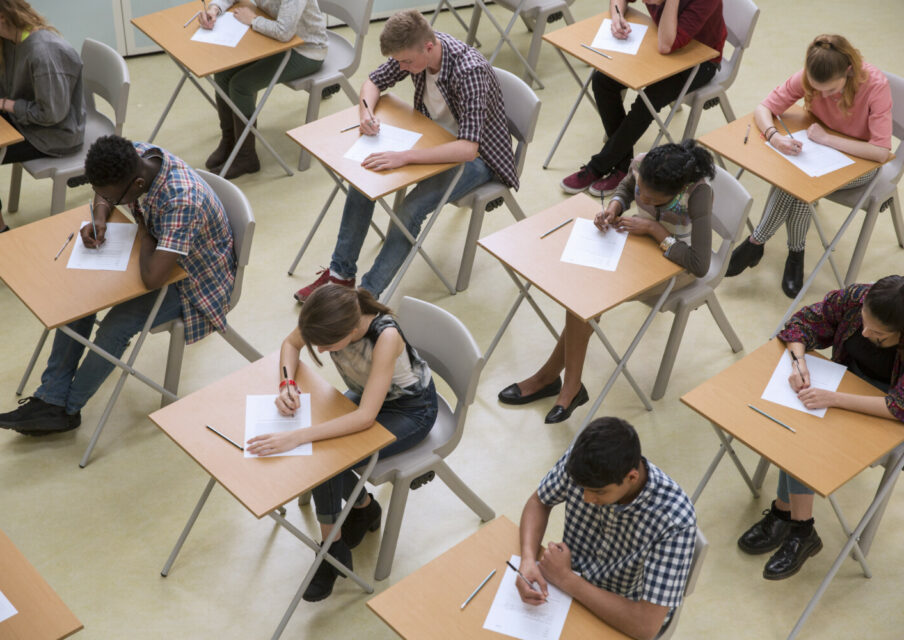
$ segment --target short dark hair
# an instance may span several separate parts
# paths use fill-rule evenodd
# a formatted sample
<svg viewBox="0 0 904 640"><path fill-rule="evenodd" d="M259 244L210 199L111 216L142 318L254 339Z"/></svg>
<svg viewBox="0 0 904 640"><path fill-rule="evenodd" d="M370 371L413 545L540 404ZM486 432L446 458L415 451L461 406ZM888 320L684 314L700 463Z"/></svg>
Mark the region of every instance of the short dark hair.
<svg viewBox="0 0 904 640"><path fill-rule="evenodd" d="M638 171L645 185L658 193L665 195L676 195L686 186L705 178L713 179L715 175L715 168L712 155L692 139L688 139L679 144L668 143L655 147L645 154L640 164Z"/></svg>
<svg viewBox="0 0 904 640"><path fill-rule="evenodd" d="M897 275L889 275L878 280L872 285L866 295L864 303L874 317L885 327L893 331L899 331L904 330L904 277Z"/></svg>
<svg viewBox="0 0 904 640"><path fill-rule="evenodd" d="M590 488L600 488L612 484L621 484L631 470L639 468L641 461L641 448L638 436L634 428L625 420L615 417L603 417L592 421L576 439L566 464L566 471L578 486Z"/></svg>
<svg viewBox="0 0 904 640"><path fill-rule="evenodd" d="M121 185L135 177L138 171L139 157L131 141L116 135L109 135L98 138L89 148L85 161L85 175L89 183L95 187L103 187L113 185Z"/></svg>
<svg viewBox="0 0 904 640"><path fill-rule="evenodd" d="M412 9L399 12L390 17L386 22L379 38L381 51L384 56L391 56L410 49L422 50L426 42L437 42L436 36L430 24L419 11Z"/></svg>

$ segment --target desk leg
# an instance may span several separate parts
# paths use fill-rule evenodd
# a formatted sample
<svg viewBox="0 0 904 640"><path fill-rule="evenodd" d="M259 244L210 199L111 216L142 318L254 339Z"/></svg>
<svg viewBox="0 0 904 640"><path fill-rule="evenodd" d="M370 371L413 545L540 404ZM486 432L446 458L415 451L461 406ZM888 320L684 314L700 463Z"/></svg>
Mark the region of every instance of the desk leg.
<svg viewBox="0 0 904 640"><path fill-rule="evenodd" d="M497 346L499 341L506 330L522 301L526 299L533 308L552 335L554 340L558 341L559 335L549 320L529 293L530 283L523 284L510 268L505 267L507 273L515 283L519 290L519 294L487 349L483 356L485 361L488 361L490 356Z"/></svg>
<svg viewBox="0 0 904 640"><path fill-rule="evenodd" d="M285 51L284 57L263 94L259 100L257 106L249 119L245 117L228 96L217 84L211 76L206 77L217 94L225 101L236 116L245 124L245 128L237 139L234 148L228 157L219 174L222 178L229 169L246 137L251 134L255 135L257 139L283 168L288 176L292 176L293 172L276 151L254 125L260 112L289 60L292 50Z"/></svg>
<svg viewBox="0 0 904 640"><path fill-rule="evenodd" d="M151 144L155 138L168 114L172 107L186 80L189 76L189 72L177 62L175 63L182 69L183 73L163 112L155 125L150 135L147 140Z"/></svg>
<svg viewBox="0 0 904 640"><path fill-rule="evenodd" d="M717 452L693 493L690 500L695 504L725 454L728 453L730 457L753 494L753 498L759 498L759 493L755 484L750 478L746 470L731 445L734 436L726 435L716 424L710 423L721 443L719 451Z"/></svg>
<svg viewBox="0 0 904 640"><path fill-rule="evenodd" d="M307 249L327 212L339 190L343 188L341 181L336 179L335 175L331 172L328 172L336 183L327 200L316 219L303 243L288 270L288 275L292 276L297 266Z"/></svg>
<svg viewBox="0 0 904 640"><path fill-rule="evenodd" d="M849 539L852 534L851 531L843 514L833 495L829 495L828 499L832 507L844 533ZM860 565L866 578L872 578L872 573L868 566L864 555L860 547L859 543L855 541L852 551L854 557Z"/></svg>
<svg viewBox="0 0 904 640"><path fill-rule="evenodd" d="M503 43L507 43L511 49L516 55L524 66L526 71L532 79L536 82L539 89L545 88L535 71L511 40L509 34L516 21L521 17L521 12L526 0L521 0L515 9L507 26L504 31L499 23L486 7L484 0L476 0L476 5L473 11L481 10L487 17L500 34L500 39L493 53L488 59L491 66L501 50Z"/></svg>
<svg viewBox="0 0 904 640"><path fill-rule="evenodd" d="M596 110L596 104L593 98L589 94L588 90L593 74L593 69L588 75L586 80L582 83L574 69L561 50L556 49L562 59L580 87L580 91L569 112L542 166L544 170L547 169L552 157L557 149L565 132L572 120L581 101L582 97L586 96Z"/></svg>
<svg viewBox="0 0 904 640"><path fill-rule="evenodd" d="M208 482L191 514L161 572L161 577L167 577L170 570L186 539L208 498L217 481L211 476Z"/></svg>
<svg viewBox="0 0 904 640"><path fill-rule="evenodd" d="M41 336L30 359L22 378L15 392L17 396L21 396L25 385L32 372L37 360L49 334L49 329L44 328Z"/></svg>
<svg viewBox="0 0 904 640"><path fill-rule="evenodd" d="M460 165L455 176L448 186L433 213L424 228L422 228L417 238L414 238L401 222L393 210L385 202L381 197L380 201L381 206L385 209L394 225L399 229L412 245L406 258L387 289L380 298L384 303L390 299L395 291L413 259L418 252L446 287L452 296L457 293L455 288L435 265L426 252L422 248L422 244L438 218L439 213L448 201L453 190L463 173L464 165Z"/></svg>
<svg viewBox="0 0 904 640"><path fill-rule="evenodd" d="M321 562L327 561L336 569L353 580L367 593L373 593L373 587L364 581L352 571L328 554L327 551L340 532L343 523L354 505L354 500L349 500L342 509L330 533L320 546L316 545L312 540L297 528L275 512L271 512L269 515L315 551L315 558L273 635L270 640L276 640L280 637L296 609ZM361 491L372 472L378 459L379 452L374 452L350 495L355 496Z"/></svg>
<svg viewBox="0 0 904 640"><path fill-rule="evenodd" d="M160 290L151 311L131 352L128 361L124 362L105 351L64 325L58 329L123 370L83 456L79 464L80 468L85 467L121 391L127 377L131 374L163 395L170 400L175 400L179 397L136 370L133 366L141 347L153 324L166 293L169 285L164 285Z"/></svg>
<svg viewBox="0 0 904 640"><path fill-rule="evenodd" d="M813 204L809 204L810 213L819 238L824 250L828 250L828 244L815 207ZM830 253L828 260L831 268L834 274L840 288L844 287L844 281L841 276L837 266L832 255Z"/></svg>
<svg viewBox="0 0 904 640"><path fill-rule="evenodd" d="M888 469L889 473L884 476L875 496L866 512L844 546L814 595L803 612L789 635L788 640L795 638L838 570L868 525L872 524L874 529L879 523L873 523L874 517L878 516L878 511L885 503L904 464L904 447L896 456L894 463L890 464Z"/></svg>
<svg viewBox="0 0 904 640"><path fill-rule="evenodd" d="M668 131L668 126L680 107L685 96L689 88L699 69L699 64L693 68L674 103L664 124L661 120L642 88L638 92L650 112L660 127L660 131L654 140L653 147L657 147L663 134L665 135L670 142L675 143Z"/></svg>
<svg viewBox="0 0 904 640"><path fill-rule="evenodd" d="M771 463L766 458L761 456L760 460L753 476L753 485L757 490L761 489L767 472Z"/></svg>
<svg viewBox="0 0 904 640"><path fill-rule="evenodd" d="M876 183L875 176L855 204L841 226L812 271L805 281L800 291L788 308L774 332L773 336L783 329L785 324L788 319L799 307L800 302L810 287L820 269L831 255L843 235L863 204L869 197Z"/></svg>
<svg viewBox="0 0 904 640"><path fill-rule="evenodd" d="M440 0L436 8L430 21L430 25L433 26L443 7L446 6L455 19L467 33L469 30L469 26L463 19L449 0ZM482 47L482 43L475 37L474 44L477 48Z"/></svg>

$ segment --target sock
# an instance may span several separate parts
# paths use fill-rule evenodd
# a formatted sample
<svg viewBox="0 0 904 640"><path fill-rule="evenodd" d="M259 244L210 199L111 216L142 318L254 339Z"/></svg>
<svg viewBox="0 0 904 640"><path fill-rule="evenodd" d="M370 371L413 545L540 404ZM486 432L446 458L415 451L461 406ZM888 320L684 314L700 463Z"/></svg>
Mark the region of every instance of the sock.
<svg viewBox="0 0 904 640"><path fill-rule="evenodd" d="M332 278L342 280L349 280L352 278L349 278L343 275L338 273L334 270L330 269L329 273Z"/></svg>
<svg viewBox="0 0 904 640"><path fill-rule="evenodd" d="M814 527L814 517L807 520L791 520L792 524L790 534L792 536L803 538L807 537L812 534Z"/></svg>
<svg viewBox="0 0 904 640"><path fill-rule="evenodd" d="M771 506L771 511L774 516L781 520L790 521L791 519L791 514L790 510L782 510L777 508L774 500Z"/></svg>

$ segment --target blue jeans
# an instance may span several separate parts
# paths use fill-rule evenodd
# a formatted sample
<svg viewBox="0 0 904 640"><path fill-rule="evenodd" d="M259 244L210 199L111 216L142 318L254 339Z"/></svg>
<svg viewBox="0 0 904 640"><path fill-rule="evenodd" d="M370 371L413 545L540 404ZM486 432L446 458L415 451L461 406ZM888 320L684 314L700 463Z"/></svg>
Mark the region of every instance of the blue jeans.
<svg viewBox="0 0 904 640"><path fill-rule="evenodd" d="M815 492L785 472L784 470L780 470L778 483L777 494L778 498L785 503L789 503L789 494L806 495L812 494Z"/></svg>
<svg viewBox="0 0 904 640"><path fill-rule="evenodd" d="M344 208L338 237L330 265L331 270L343 278L351 279L357 274L357 261L373 215L375 203L353 188L350 187ZM429 213L435 209L440 199L458 170L454 168L418 183L404 199L397 216L413 237L417 237L423 222ZM396 225L391 224L384 243L372 267L361 280L361 285L377 298L390 283L410 251L411 244ZM493 174L480 157L464 164L464 169L450 196L450 200L455 200L490 180Z"/></svg>
<svg viewBox="0 0 904 640"><path fill-rule="evenodd" d="M83 407L116 366L91 350L78 366L85 347L62 332L56 330L47 366L42 375L41 385L33 395L49 404L64 407L68 414L75 414ZM130 339L140 331L147 319L159 292L153 291L142 296L112 307L101 322L94 340L95 344L117 358L121 357ZM172 320L181 316L181 303L177 287L170 285L155 319L155 326ZM95 318L93 314L69 324L70 329L89 339Z"/></svg>
<svg viewBox="0 0 904 640"><path fill-rule="evenodd" d="M437 396L433 380L419 396L410 396L384 402L376 418L379 423L396 436L396 440L379 451L378 458L383 459L410 449L425 438L434 425L437 414ZM342 500L348 500L359 478L352 470L346 470L311 490L318 521L325 524L333 524L342 508ZM357 404L361 401L360 395L348 390L345 395ZM366 494L363 490L356 498L356 503L364 500ZM355 468L361 468L367 464L368 458L359 463Z"/></svg>

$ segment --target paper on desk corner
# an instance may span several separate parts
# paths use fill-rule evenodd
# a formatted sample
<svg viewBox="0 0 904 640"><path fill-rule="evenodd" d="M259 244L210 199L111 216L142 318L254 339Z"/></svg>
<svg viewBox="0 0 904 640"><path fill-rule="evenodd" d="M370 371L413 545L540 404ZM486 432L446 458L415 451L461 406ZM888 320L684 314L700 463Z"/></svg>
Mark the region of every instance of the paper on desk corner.
<svg viewBox="0 0 904 640"><path fill-rule="evenodd" d="M819 177L855 163L854 161L839 151L829 146L809 140L806 130L793 132L792 137L802 143L802 150L797 156L786 155L767 142L768 146L810 177Z"/></svg>
<svg viewBox="0 0 904 640"><path fill-rule="evenodd" d="M561 256L560 261L610 271L616 271L627 240L628 232L618 232L612 225L606 232L600 231L591 220L584 218L575 218L571 233Z"/></svg>
<svg viewBox="0 0 904 640"><path fill-rule="evenodd" d="M281 416L275 404L276 394L268 395L246 395L244 458L296 456L312 455L312 443L306 443L286 452L267 456L259 456L249 453L246 443L253 437L270 433L282 432L311 427L311 415L310 394L300 392L299 397L300 408L296 411L294 416Z"/></svg>
<svg viewBox="0 0 904 640"><path fill-rule="evenodd" d="M423 135L420 133L389 125L385 123L380 123L380 129L378 134L373 136L361 134L355 142L342 157L361 163L369 154L387 151L404 151L412 148Z"/></svg>
<svg viewBox="0 0 904 640"><path fill-rule="evenodd" d="M1 622L19 613L6 596L0 590L0 622Z"/></svg>
<svg viewBox="0 0 904 640"><path fill-rule="evenodd" d="M138 225L131 223L123 223L107 222L104 243L95 249L90 249L85 246L80 233L76 234L74 246L67 263L67 269L122 271L127 269L133 246L138 230ZM82 221L81 228L92 223L86 221Z"/></svg>
<svg viewBox="0 0 904 640"><path fill-rule="evenodd" d="M826 412L826 408L818 409L807 409L792 389L788 381L791 374L793 361L790 356L790 352L786 349L776 366L770 379L761 396L765 400L822 418ZM846 370L844 366L825 359L805 354L805 362L810 375L811 386L832 391L836 391Z"/></svg>
<svg viewBox="0 0 904 640"><path fill-rule="evenodd" d="M612 51L630 55L637 55L640 46L647 30L649 26L628 21L631 27L631 32L627 39L621 40L614 37L611 32L612 19L606 18L603 22L594 39L591 46L598 49Z"/></svg>
<svg viewBox="0 0 904 640"><path fill-rule="evenodd" d="M190 39L193 41L229 47L233 48L236 47L250 27L238 21L235 17L233 12L226 11L219 16L215 22L213 29L205 29L199 26Z"/></svg>

